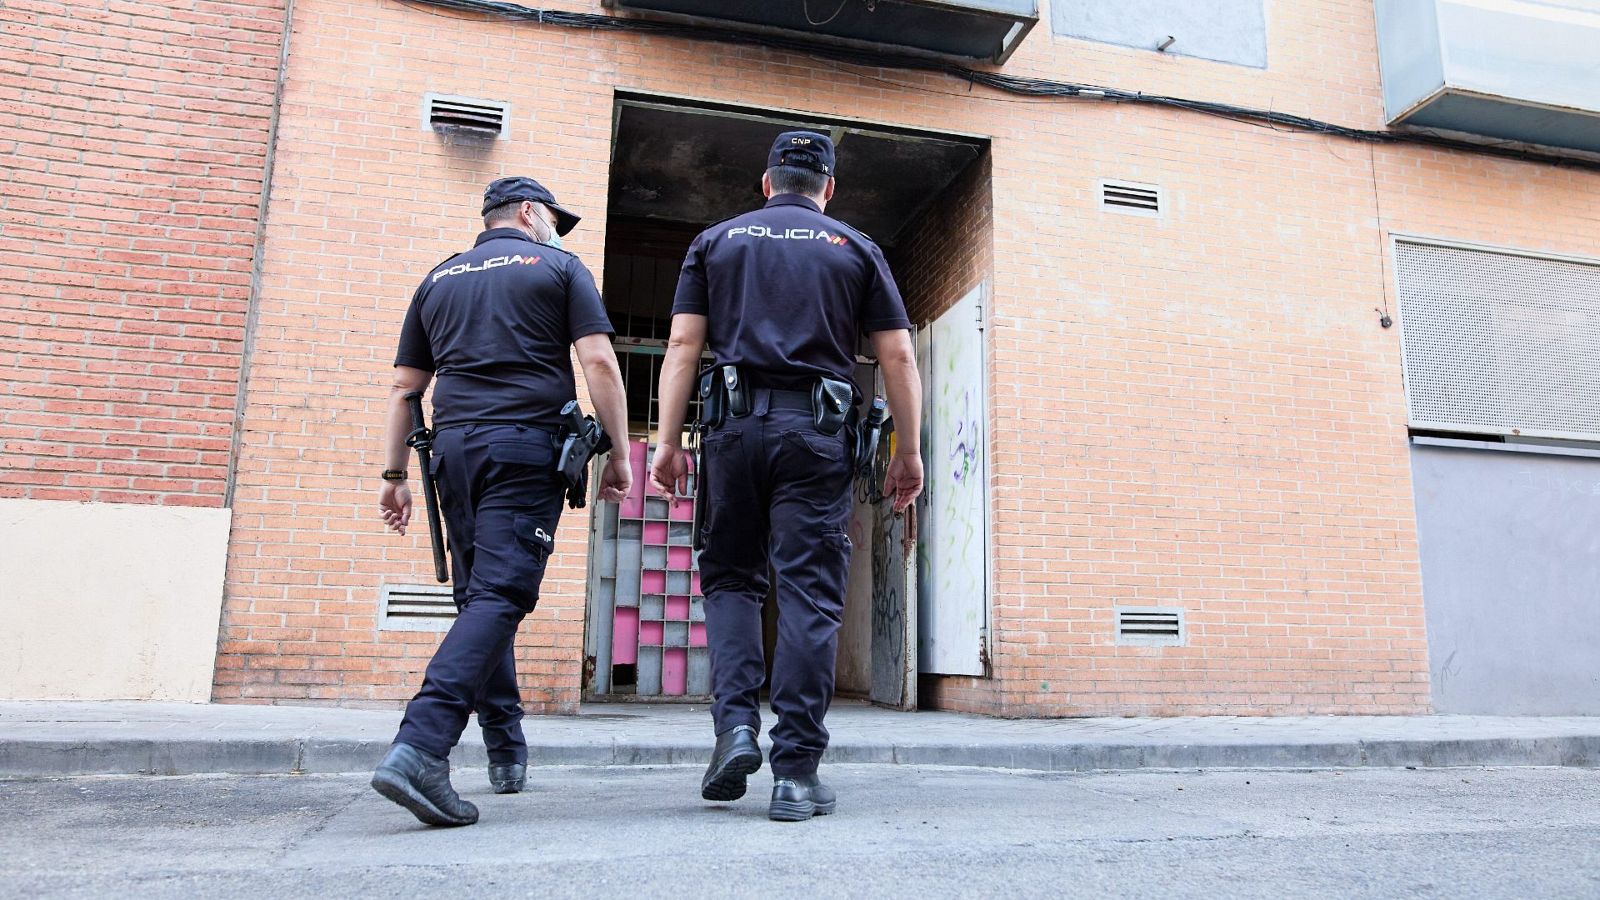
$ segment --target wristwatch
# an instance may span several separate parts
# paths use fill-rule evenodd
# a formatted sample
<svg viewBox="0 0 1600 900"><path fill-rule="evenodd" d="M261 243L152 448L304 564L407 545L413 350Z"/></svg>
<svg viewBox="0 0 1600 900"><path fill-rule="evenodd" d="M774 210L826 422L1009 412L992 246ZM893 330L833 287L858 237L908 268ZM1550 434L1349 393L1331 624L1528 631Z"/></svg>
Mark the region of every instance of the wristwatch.
<svg viewBox="0 0 1600 900"><path fill-rule="evenodd" d="M406 469L384 469L381 478L386 481L399 482L407 480L408 476Z"/></svg>

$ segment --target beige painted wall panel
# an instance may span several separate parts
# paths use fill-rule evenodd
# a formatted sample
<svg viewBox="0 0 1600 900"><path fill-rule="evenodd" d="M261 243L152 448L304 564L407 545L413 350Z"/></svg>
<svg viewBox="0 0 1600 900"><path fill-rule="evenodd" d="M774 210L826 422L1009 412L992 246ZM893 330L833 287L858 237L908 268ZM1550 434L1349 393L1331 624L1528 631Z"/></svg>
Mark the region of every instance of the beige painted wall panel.
<svg viewBox="0 0 1600 900"><path fill-rule="evenodd" d="M231 510L5 499L0 506L0 613L7 624L0 632L0 699L154 699L203 702L209 700L216 650Z"/></svg>

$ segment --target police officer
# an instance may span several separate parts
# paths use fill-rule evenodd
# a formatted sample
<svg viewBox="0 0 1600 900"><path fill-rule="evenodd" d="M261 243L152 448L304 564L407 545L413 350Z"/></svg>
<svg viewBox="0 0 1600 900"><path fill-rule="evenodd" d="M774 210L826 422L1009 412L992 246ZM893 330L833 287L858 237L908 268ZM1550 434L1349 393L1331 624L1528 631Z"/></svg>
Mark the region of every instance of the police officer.
<svg viewBox="0 0 1600 900"><path fill-rule="evenodd" d="M611 342L612 328L591 274L577 257L560 249L561 238L580 221L535 180L517 176L490 183L481 208L485 227L472 248L434 267L415 293L402 325L385 433L386 466L380 504L385 523L403 535L412 515L405 438L412 426L404 394L424 389L435 375L433 465L454 564L453 592L459 614L428 666L421 689L409 703L394 743L373 776L372 787L429 825L468 825L478 819L477 807L459 797L450 784L448 756L475 710L488 748L491 784L497 793L514 793L523 788L527 755L514 659L514 636L523 617L534 609L567 487L555 467L561 407L576 397L570 352L574 344L599 421L611 436L626 436L625 392ZM603 468L600 497L618 503L632 486L626 454L615 454Z"/></svg>
<svg viewBox="0 0 1600 900"><path fill-rule="evenodd" d="M833 812L837 795L817 778L818 762L829 740L823 721L833 696L835 657L852 542L845 531L851 505L854 361L862 333L869 336L881 367L899 442L884 485L898 513L920 493L923 476L918 444L921 391L904 305L881 251L869 238L822 212L835 192L833 143L822 134L796 131L775 139L762 183L766 206L710 227L693 240L680 273L660 396L661 436L651 471L654 488L666 497L686 486L687 462L678 443L690 390L698 387L711 410L727 410L708 423L699 489L707 492L700 566L711 655L716 745L701 787L704 799L728 801L744 795L747 776L761 767L759 693L764 679L762 609L774 573L779 629L771 683L773 790L768 817L791 822ZM696 367L707 340L715 360L708 377L697 383Z"/></svg>

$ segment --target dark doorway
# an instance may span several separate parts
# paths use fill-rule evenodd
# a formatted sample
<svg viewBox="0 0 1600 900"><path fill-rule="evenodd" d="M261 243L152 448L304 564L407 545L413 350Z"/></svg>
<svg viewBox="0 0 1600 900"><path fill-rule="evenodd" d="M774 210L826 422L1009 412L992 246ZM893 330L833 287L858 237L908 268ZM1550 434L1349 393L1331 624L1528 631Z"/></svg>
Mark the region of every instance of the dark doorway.
<svg viewBox="0 0 1600 900"><path fill-rule="evenodd" d="M710 689L703 606L692 558L687 499L674 504L645 494L642 477L657 439L659 373L670 326L670 309L681 262L693 237L711 224L758 207L763 201L759 187L768 147L780 131L801 128L829 133L836 143L841 186L827 213L866 233L887 250L988 147L982 139L804 115L620 93L616 105L603 282L629 398L628 451L635 467L636 496L620 506L597 504L593 518L584 693L591 698L705 699ZM840 693L865 696L871 689L872 622L864 607L872 603L872 552L867 541L859 541L840 644ZM864 359L863 377L870 386L876 366ZM914 698L915 663L907 675Z"/></svg>

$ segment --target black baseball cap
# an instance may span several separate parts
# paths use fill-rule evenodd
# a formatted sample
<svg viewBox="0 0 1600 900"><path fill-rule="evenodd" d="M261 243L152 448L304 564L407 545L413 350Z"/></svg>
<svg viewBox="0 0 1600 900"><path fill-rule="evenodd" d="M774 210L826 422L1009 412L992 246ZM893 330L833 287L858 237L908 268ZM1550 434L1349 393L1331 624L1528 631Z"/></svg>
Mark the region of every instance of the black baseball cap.
<svg viewBox="0 0 1600 900"><path fill-rule="evenodd" d="M834 176L835 160L835 151L833 142L829 137L815 132L805 131L790 131L779 135L769 151L767 168L783 165L803 167L830 176Z"/></svg>
<svg viewBox="0 0 1600 900"><path fill-rule="evenodd" d="M564 236L578 224L580 217L558 204L550 191L532 178L518 176L499 179L489 184L485 191L482 213L486 215L493 208L515 201L531 201L541 203L550 208L556 215L556 233Z"/></svg>

